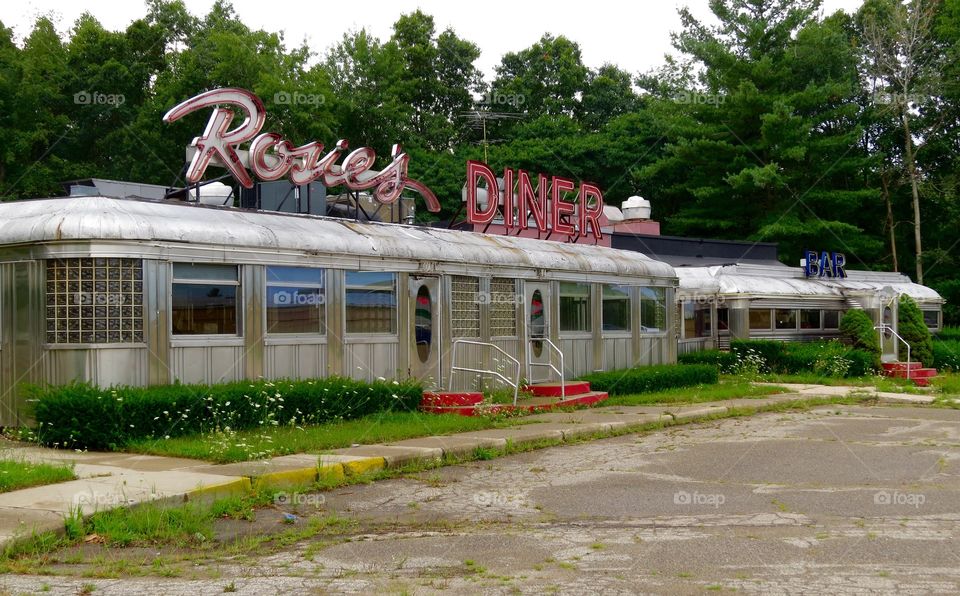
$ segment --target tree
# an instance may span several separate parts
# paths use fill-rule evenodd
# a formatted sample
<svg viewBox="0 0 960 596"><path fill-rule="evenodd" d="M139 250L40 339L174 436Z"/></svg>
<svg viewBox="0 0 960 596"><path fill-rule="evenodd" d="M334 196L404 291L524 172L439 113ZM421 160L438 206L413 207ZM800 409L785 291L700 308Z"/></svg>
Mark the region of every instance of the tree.
<svg viewBox="0 0 960 596"><path fill-rule="evenodd" d="M911 127L914 109L930 101L931 89L937 85L939 60L935 60L933 28L938 0L914 0L904 3L899 0L868 0L860 10L864 24L864 46L868 57L868 74L882 85L880 92L885 93L902 126L903 142L903 165L910 184L913 212L916 273L917 282L923 284L923 258L921 228L920 190L920 173L916 160L915 136L925 137L924 131Z"/></svg>
<svg viewBox="0 0 960 596"><path fill-rule="evenodd" d="M933 365L933 348L932 337L924 321L922 313L917 304L911 297L904 294L900 296L898 310L898 333L910 347L910 356L913 361L918 361L929 367ZM907 359L907 346L901 343L899 352L901 361Z"/></svg>
<svg viewBox="0 0 960 596"><path fill-rule="evenodd" d="M871 318L865 311L858 309L852 309L843 314L839 327L839 333L846 343L857 349L866 351L874 356L874 368L879 369L880 365L881 346L878 333Z"/></svg>
<svg viewBox="0 0 960 596"><path fill-rule="evenodd" d="M710 6L720 23L714 27L703 24L686 9L680 11L684 30L674 35L674 46L688 58L674 62L667 81L662 84L653 77L642 77L640 83L657 95L652 107L657 112L665 145L653 164L637 170L636 179L641 192L652 201L672 234L779 241L783 257L794 263L802 248L827 243L845 248L851 259L872 262L881 248L871 230L858 224L871 221L873 199L878 193L866 183L871 157L863 145L856 100L860 87L850 19L841 12L819 22L815 17L818 0L715 0ZM699 74L685 81L689 61Z"/></svg>

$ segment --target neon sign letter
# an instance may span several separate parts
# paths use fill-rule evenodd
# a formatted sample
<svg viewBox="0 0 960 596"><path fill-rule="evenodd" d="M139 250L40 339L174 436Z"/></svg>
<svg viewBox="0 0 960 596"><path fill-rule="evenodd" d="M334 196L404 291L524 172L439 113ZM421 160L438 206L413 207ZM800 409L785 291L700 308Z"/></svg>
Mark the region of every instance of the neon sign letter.
<svg viewBox="0 0 960 596"><path fill-rule="evenodd" d="M252 188L253 180L247 170L251 170L257 178L267 181L288 177L294 185L304 185L320 178L327 187L343 185L353 191L373 189L373 196L383 204L394 203L405 187L424 196L429 211L438 212L442 207L433 192L423 184L408 177L409 157L398 144L393 145L391 155L392 161L380 172L373 170L377 154L372 149L363 147L350 152L339 166L336 162L349 145L346 140L339 140L332 151L323 156L324 144L313 142L297 147L277 133L259 134L265 122L265 109L259 98L249 91L236 88L223 88L208 91L185 101L171 109L163 118L164 122L171 123L201 109L214 107L203 135L193 139L190 145L194 150L185 178L191 183L198 183L211 163L224 166L244 187ZM245 115L244 121L237 127L230 129L236 113L224 105L237 106ZM252 140L249 151L240 151L237 146Z"/></svg>

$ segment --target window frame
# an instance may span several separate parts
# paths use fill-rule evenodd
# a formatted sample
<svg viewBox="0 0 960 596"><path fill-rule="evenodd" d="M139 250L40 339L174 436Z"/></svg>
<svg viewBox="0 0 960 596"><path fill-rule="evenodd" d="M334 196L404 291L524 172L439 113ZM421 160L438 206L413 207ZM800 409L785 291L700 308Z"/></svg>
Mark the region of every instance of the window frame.
<svg viewBox="0 0 960 596"><path fill-rule="evenodd" d="M273 338L308 337L312 338L321 337L326 337L328 329L328 311L327 290L329 278L329 273L327 269L322 267L308 267L281 265L266 265L264 270L265 280L263 294L263 322L264 336ZM289 288L300 289L305 288L321 290L321 301L314 306L321 311L319 318L319 330L313 331L301 331L293 332L271 331L269 327L269 316L270 306L268 302L270 294L270 288ZM270 268L297 269L316 271L320 272L320 282L270 281Z"/></svg>
<svg viewBox="0 0 960 596"><path fill-rule="evenodd" d="M626 285L609 283L602 283L600 286L601 297L600 312L601 315L600 328L602 334L632 334L633 329L632 322L634 287ZM604 306L608 300L611 302L627 302L626 315L626 328L610 329L606 328L606 321L604 315L605 311ZM609 298L606 297L606 290L608 287L614 290L623 292L626 296L620 296Z"/></svg>
<svg viewBox="0 0 960 596"><path fill-rule="evenodd" d="M558 329L559 333L567 335L589 335L593 333L594 319L592 310L593 308L593 283L589 282L565 281L560 281L558 288ZM586 328L564 328L564 297L569 298L573 298L578 302L585 300L586 306L584 308L578 304L577 310L581 311L576 313L578 320L581 314L585 315L581 321L585 320L586 324ZM572 295L568 293L565 297L564 290L565 285L566 287L575 286L587 289L585 297L580 294Z"/></svg>
<svg viewBox="0 0 960 596"><path fill-rule="evenodd" d="M390 271L351 270L343 270L342 310L344 337L350 336L354 338L363 337L372 337L397 338L399 333L399 309L399 272ZM364 286L349 283L350 274L389 274L392 278L393 310L391 331L352 331L348 330L349 322L347 315L350 305L347 297L350 289L371 289L369 285Z"/></svg>
<svg viewBox="0 0 960 596"><path fill-rule="evenodd" d="M170 282L168 286L169 314L168 329L170 337L175 340L189 340L199 338L207 338L225 340L235 340L244 338L243 316L244 306L243 283L242 285L243 265L234 263L180 262L171 262L170 273ZM235 294L234 315L236 331L232 333L175 333L174 328L174 290L177 285L207 286L218 285L231 286L236 288ZM233 267L236 272L235 279L201 278L178 278L175 273L176 265Z"/></svg>

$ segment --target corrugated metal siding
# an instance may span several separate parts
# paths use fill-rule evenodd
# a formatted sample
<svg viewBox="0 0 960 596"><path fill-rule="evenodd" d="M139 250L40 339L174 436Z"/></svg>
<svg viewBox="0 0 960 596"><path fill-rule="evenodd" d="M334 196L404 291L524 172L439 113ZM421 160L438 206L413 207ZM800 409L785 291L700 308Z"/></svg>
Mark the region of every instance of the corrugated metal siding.
<svg viewBox="0 0 960 596"><path fill-rule="evenodd" d="M229 345L227 346L184 346L171 348L171 381L177 380L183 383L216 383L244 379L244 362L243 353L245 348L241 345Z"/></svg>
<svg viewBox="0 0 960 596"><path fill-rule="evenodd" d="M559 347L564 356L564 375L566 379L571 379L593 371L593 338L565 338L561 337ZM558 365L555 355L555 366ZM545 371L550 369L542 369Z"/></svg>
<svg viewBox="0 0 960 596"><path fill-rule="evenodd" d="M604 370L611 370L622 369L632 367L634 363L632 350L633 342L632 337L628 337L622 338L618 337L616 338L603 338L603 344Z"/></svg>
<svg viewBox="0 0 960 596"><path fill-rule="evenodd" d="M268 345L264 347L264 357L265 377L270 378L314 378L327 376L327 345L322 343L300 343L298 344L290 344Z"/></svg>
<svg viewBox="0 0 960 596"><path fill-rule="evenodd" d="M344 352L345 368L345 375L360 380L373 381L379 378L396 378L398 365L398 344L396 340L380 343L352 343L347 339L347 346Z"/></svg>
<svg viewBox="0 0 960 596"><path fill-rule="evenodd" d="M67 384L78 379L83 379L97 386L106 387L113 385L129 385L140 386L148 384L148 352L146 348L126 347L125 348L73 349L53 349L44 351L42 364L45 381L55 385Z"/></svg>

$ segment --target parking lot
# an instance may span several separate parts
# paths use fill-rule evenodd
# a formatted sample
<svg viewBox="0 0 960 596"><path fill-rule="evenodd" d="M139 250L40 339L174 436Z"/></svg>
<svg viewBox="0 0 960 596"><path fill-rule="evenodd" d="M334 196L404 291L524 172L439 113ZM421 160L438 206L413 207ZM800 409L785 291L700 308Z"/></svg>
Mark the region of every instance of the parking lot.
<svg viewBox="0 0 960 596"><path fill-rule="evenodd" d="M48 588L51 593L74 593L88 583L99 594L137 591L177 594L222 593L226 587L248 594L349 592L428 593L542 593L696 593L734 590L748 593L861 592L958 593L960 585L960 411L934 408L831 406L805 412L771 413L534 451L508 457L433 470L371 484L348 486L323 494L319 512L356 522L354 530L336 540L307 539L265 556L198 565L194 573L176 577L148 576L105 580L80 578L64 569L65 576L7 576L1 584L12 593ZM270 519L270 509L257 513L261 523Z"/></svg>

